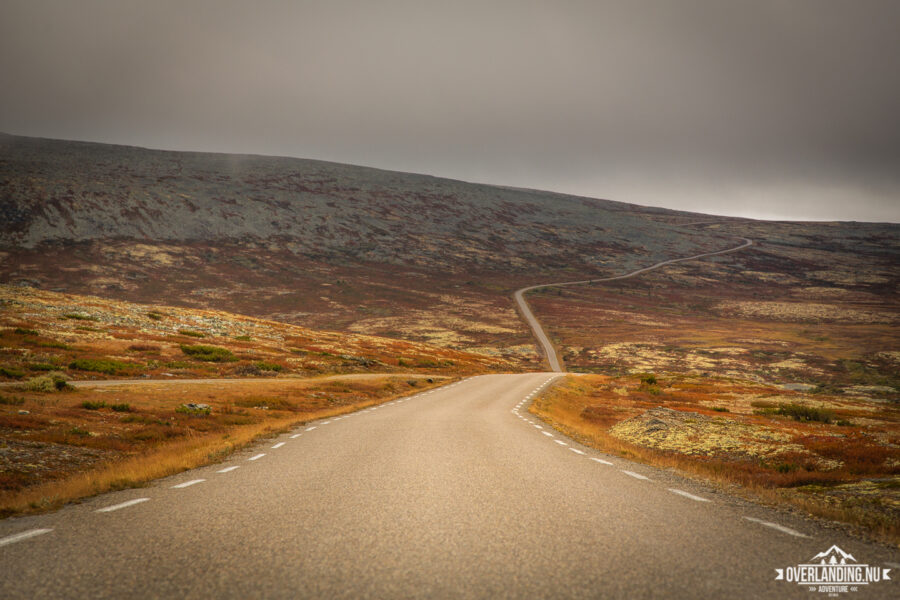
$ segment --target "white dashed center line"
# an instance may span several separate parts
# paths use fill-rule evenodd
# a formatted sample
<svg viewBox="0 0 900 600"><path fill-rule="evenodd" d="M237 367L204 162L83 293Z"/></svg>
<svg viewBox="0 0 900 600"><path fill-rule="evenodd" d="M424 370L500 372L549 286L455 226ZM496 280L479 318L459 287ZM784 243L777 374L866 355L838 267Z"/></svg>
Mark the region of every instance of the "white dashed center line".
<svg viewBox="0 0 900 600"><path fill-rule="evenodd" d="M95 511L101 513L110 512L125 508L145 502L150 500L150 498L138 498L136 499L130 500L122 503L99 509Z"/></svg>
<svg viewBox="0 0 900 600"><path fill-rule="evenodd" d="M34 529L2 538L0 538L0 546L11 544L44 534L51 532L53 529L45 528L43 529Z"/></svg>
<svg viewBox="0 0 900 600"><path fill-rule="evenodd" d="M701 502L710 502L710 500L702 497L697 496L682 490L673 488L669 488L670 492L677 494L690 499Z"/></svg>
<svg viewBox="0 0 900 600"><path fill-rule="evenodd" d="M226 473L235 470L239 468L239 466L230 466L217 471L217 473Z"/></svg>
<svg viewBox="0 0 900 600"><path fill-rule="evenodd" d="M316 426L311 426L313 427L309 427L304 431L307 431L308 432L313 430L316 429Z"/></svg>
<svg viewBox="0 0 900 600"><path fill-rule="evenodd" d="M613 463L609 461L602 459L594 457L591 457L590 460L606 465L613 465Z"/></svg>
<svg viewBox="0 0 900 600"><path fill-rule="evenodd" d="M247 459L250 461L254 461L259 459L265 456L265 453L261 453Z"/></svg>
<svg viewBox="0 0 900 600"><path fill-rule="evenodd" d="M285 445L285 442L279 442L272 446L271 449L277 449Z"/></svg>
<svg viewBox="0 0 900 600"><path fill-rule="evenodd" d="M809 536L787 527L774 523L751 517L744 516L743 518L749 521L757 523L762 525L782 532L792 536L803 538L809 538Z"/></svg>
<svg viewBox="0 0 900 600"><path fill-rule="evenodd" d="M290 439L295 439L301 436L302 435L301 433L297 433L290 436Z"/></svg>
<svg viewBox="0 0 900 600"><path fill-rule="evenodd" d="M553 439L554 442L563 446L567 446L568 445L567 443L560 440Z"/></svg>
<svg viewBox="0 0 900 600"><path fill-rule="evenodd" d="M570 447L569 450L580 455L584 455L585 454L582 450Z"/></svg>
<svg viewBox="0 0 900 600"><path fill-rule="evenodd" d="M637 479L644 480L648 480L649 482L649 478L645 476L631 471L625 470L621 470L621 472Z"/></svg>
<svg viewBox="0 0 900 600"><path fill-rule="evenodd" d="M554 437L552 433L545 431L540 432L546 436L551 437L551 438Z"/></svg>
<svg viewBox="0 0 900 600"><path fill-rule="evenodd" d="M204 479L198 479L185 482L172 486L173 489L177 489L186 488L196 484L202 483L207 480Z"/></svg>

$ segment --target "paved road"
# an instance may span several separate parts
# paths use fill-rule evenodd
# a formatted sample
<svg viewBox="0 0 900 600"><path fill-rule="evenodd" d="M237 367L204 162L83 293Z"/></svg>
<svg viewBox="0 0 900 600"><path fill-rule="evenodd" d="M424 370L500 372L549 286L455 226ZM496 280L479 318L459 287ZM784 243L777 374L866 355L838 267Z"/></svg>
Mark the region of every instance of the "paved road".
<svg viewBox="0 0 900 600"><path fill-rule="evenodd" d="M742 502L659 471L582 447L535 421L526 411L530 398L558 374L485 375L347 417L312 424L234 456L222 464L189 471L142 488L103 495L52 514L0 521L0 598L733 598L828 597L776 579L776 570L801 563L836 544L862 562L879 565L900 560L892 550L858 541L813 523ZM899 597L898 584L883 581L846 598Z"/></svg>
<svg viewBox="0 0 900 600"><path fill-rule="evenodd" d="M753 245L753 241L746 238L740 238L745 242L738 246L715 252L705 253L687 257L668 260L618 276L586 280L563 282L534 285L517 290L514 294L514 298L521 312L540 344L542 351L548 362L552 372L561 372L565 370L561 365L554 347L528 305L524 297L524 293L540 288L568 286L611 281L626 279L668 265L691 260L734 252ZM690 223L689 225L706 223Z"/></svg>

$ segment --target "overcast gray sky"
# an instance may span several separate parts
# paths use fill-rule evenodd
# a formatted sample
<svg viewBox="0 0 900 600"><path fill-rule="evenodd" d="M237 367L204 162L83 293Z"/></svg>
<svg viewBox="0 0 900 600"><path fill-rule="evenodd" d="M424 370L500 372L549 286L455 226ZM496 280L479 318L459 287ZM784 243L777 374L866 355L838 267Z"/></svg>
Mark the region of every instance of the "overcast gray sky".
<svg viewBox="0 0 900 600"><path fill-rule="evenodd" d="M490 0L328 1L0 0L0 132L128 144L158 148L272 154L329 160L492 183L544 189L643 204L764 218L900 221L900 0L833 0L494 1Z"/></svg>

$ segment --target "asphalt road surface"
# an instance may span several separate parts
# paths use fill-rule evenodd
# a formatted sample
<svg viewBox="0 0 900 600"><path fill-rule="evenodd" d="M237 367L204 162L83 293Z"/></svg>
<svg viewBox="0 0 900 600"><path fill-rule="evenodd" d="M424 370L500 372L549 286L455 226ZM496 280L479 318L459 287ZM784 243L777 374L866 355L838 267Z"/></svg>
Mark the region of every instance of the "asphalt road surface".
<svg viewBox="0 0 900 600"><path fill-rule="evenodd" d="M527 404L556 373L481 376L350 416L309 424L230 457L226 462L160 480L147 487L105 494L51 514L0 521L0 598L824 598L829 596L777 578L776 571L801 564L836 544L860 563L900 569L896 550L864 542L815 522L750 504L655 469L593 451L561 436L528 414ZM883 581L840 596L850 598L900 598L897 582Z"/></svg>
<svg viewBox="0 0 900 600"><path fill-rule="evenodd" d="M738 246L719 251L700 254L688 257L666 260L622 275L595 279L541 284L522 288L514 292L514 299L522 315L532 330L540 345L541 350L548 362L551 372L561 372L565 370L561 365L554 347L539 322L534 315L524 297L525 293L539 288L569 286L612 281L630 278L638 275L667 265L734 252L753 245L752 239L740 238L745 242ZM690 223L686 225L707 224L705 223Z"/></svg>

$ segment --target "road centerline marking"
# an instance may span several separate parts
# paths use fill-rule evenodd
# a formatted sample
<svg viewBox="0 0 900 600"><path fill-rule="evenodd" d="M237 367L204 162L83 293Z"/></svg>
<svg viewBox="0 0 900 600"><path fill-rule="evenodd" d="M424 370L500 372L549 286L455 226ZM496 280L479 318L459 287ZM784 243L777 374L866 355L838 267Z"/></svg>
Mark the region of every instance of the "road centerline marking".
<svg viewBox="0 0 900 600"><path fill-rule="evenodd" d="M271 449L276 449L280 448L284 446L286 442L279 442L272 446Z"/></svg>
<svg viewBox="0 0 900 600"><path fill-rule="evenodd" d="M312 426L310 427L309 427L304 431L308 432L313 430L316 429L316 426Z"/></svg>
<svg viewBox="0 0 900 600"><path fill-rule="evenodd" d="M237 469L240 467L235 465L236 466L230 466L217 471L217 473L226 473Z"/></svg>
<svg viewBox="0 0 900 600"><path fill-rule="evenodd" d="M635 478L637 479L649 481L649 478L645 476L638 473L627 470L621 469L620 471L625 474Z"/></svg>
<svg viewBox="0 0 900 600"><path fill-rule="evenodd" d="M586 453L582 451L582 450L570 447L568 449L571 451L580 455L584 455Z"/></svg>
<svg viewBox="0 0 900 600"><path fill-rule="evenodd" d="M259 459L265 456L267 454L263 453L261 453L249 458L248 461L254 461Z"/></svg>
<svg viewBox="0 0 900 600"><path fill-rule="evenodd" d="M553 439L554 442L563 446L567 446L569 445L565 442L561 440L559 440Z"/></svg>
<svg viewBox="0 0 900 600"><path fill-rule="evenodd" d="M290 439L295 439L301 436L303 434L299 433L297 433L290 436Z"/></svg>
<svg viewBox="0 0 900 600"><path fill-rule="evenodd" d="M549 437L554 437L552 433L545 431L541 431L542 434Z"/></svg>
<svg viewBox="0 0 900 600"><path fill-rule="evenodd" d="M0 546L2 546L18 542L51 532L53 528L41 528L39 529L34 529L11 535L0 539Z"/></svg>
<svg viewBox="0 0 900 600"><path fill-rule="evenodd" d="M594 457L590 457L590 460L594 461L601 464L608 465L612 466L614 464L612 462L602 459Z"/></svg>
<svg viewBox="0 0 900 600"><path fill-rule="evenodd" d="M150 498L137 498L132 500L127 501L117 504L99 509L94 512L102 513L111 512L139 504L150 500Z"/></svg>
<svg viewBox="0 0 900 600"><path fill-rule="evenodd" d="M207 481L204 479L195 479L172 486L172 489L180 489L189 487L193 485L201 483Z"/></svg>

